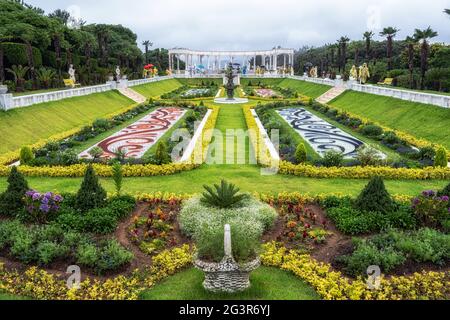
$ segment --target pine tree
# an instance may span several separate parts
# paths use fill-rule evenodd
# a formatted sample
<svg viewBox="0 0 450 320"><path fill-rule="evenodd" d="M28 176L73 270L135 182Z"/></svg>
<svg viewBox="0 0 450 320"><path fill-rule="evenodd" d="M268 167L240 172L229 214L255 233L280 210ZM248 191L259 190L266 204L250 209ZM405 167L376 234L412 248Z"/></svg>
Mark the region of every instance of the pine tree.
<svg viewBox="0 0 450 320"><path fill-rule="evenodd" d="M378 212L387 213L391 212L394 208L394 203L390 195L386 189L382 177L373 177L361 193L356 201L356 205L358 209L365 211Z"/></svg>
<svg viewBox="0 0 450 320"><path fill-rule="evenodd" d="M81 186L78 192L76 201L77 205L77 208L84 212L85 212L91 209L100 207L104 206L107 195L106 192L99 183L98 178L91 164L87 169Z"/></svg>
<svg viewBox="0 0 450 320"><path fill-rule="evenodd" d="M11 216L15 215L24 208L24 203L23 199L26 193L29 189L28 184L23 175L19 172L15 166L13 166L9 175L8 180L8 187L6 191L0 196L0 213Z"/></svg>
<svg viewBox="0 0 450 320"><path fill-rule="evenodd" d="M169 162L169 158L167 150L167 146L165 142L163 141L162 141L158 143L155 153L155 157L157 164L165 164Z"/></svg>
<svg viewBox="0 0 450 320"><path fill-rule="evenodd" d="M116 191L116 192L119 196L122 188L123 178L123 171L120 162L115 162L112 167L113 176L113 180L115 185Z"/></svg>

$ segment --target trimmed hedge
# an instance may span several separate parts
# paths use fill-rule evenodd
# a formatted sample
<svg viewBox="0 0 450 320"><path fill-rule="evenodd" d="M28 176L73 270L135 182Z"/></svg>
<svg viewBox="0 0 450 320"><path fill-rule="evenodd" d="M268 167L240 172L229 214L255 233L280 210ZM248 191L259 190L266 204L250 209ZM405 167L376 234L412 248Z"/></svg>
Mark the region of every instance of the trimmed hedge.
<svg viewBox="0 0 450 320"><path fill-rule="evenodd" d="M5 43L0 44L3 47L5 60L5 65L9 66L16 65L28 65L28 62L26 50L26 44L5 42ZM39 49L33 47L33 51L34 61L35 67L41 67L43 62L42 55Z"/></svg>

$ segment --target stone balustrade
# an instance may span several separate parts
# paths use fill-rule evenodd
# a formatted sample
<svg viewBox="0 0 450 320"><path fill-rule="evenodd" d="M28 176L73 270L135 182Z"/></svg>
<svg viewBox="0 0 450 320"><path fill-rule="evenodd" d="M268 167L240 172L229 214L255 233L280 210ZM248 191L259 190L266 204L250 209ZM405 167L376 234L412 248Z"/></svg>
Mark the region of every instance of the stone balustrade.
<svg viewBox="0 0 450 320"><path fill-rule="evenodd" d="M393 88L370 85L350 84L349 89L360 92L378 95L390 97L408 101L421 103L434 105L445 108L450 108L450 96L420 92L405 90L401 90Z"/></svg>
<svg viewBox="0 0 450 320"><path fill-rule="evenodd" d="M128 87L131 87L146 84L160 81L167 80L175 77L171 76L163 76L161 77L148 78L142 79L132 80L128 80Z"/></svg>

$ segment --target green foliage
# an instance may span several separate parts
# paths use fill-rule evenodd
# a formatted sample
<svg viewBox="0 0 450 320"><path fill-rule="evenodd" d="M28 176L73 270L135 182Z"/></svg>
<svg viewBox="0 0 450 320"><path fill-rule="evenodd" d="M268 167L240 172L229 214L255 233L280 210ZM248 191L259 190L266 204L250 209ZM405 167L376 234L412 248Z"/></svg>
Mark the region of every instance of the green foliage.
<svg viewBox="0 0 450 320"><path fill-rule="evenodd" d="M20 162L22 165L26 165L30 163L34 158L34 155L30 147L26 146L25 146L21 148L20 155Z"/></svg>
<svg viewBox="0 0 450 320"><path fill-rule="evenodd" d="M28 63L27 53L26 49L26 45L21 43L14 43L7 42L3 43L0 43L0 46L3 48L6 65L27 65ZM36 68L42 66L42 57L41 53L38 48L33 47L33 57Z"/></svg>
<svg viewBox="0 0 450 320"><path fill-rule="evenodd" d="M438 195L441 196L449 196L450 198L450 182L445 188L438 192Z"/></svg>
<svg viewBox="0 0 450 320"><path fill-rule="evenodd" d="M342 153L334 150L329 150L331 151L326 152L321 161L322 164L327 167L338 167L342 166L344 157Z"/></svg>
<svg viewBox="0 0 450 320"><path fill-rule="evenodd" d="M376 125L366 125L361 129L361 133L369 137L377 137L383 134L383 129L380 127Z"/></svg>
<svg viewBox="0 0 450 320"><path fill-rule="evenodd" d="M20 211L24 209L24 199L25 194L29 189L27 182L23 176L17 169L17 167L13 166L10 173L8 177L8 185L7 189L4 193L0 195L0 214L11 216L17 215Z"/></svg>
<svg viewBox="0 0 450 320"><path fill-rule="evenodd" d="M97 176L91 164L87 169L81 186L77 194L77 208L82 211L85 212L91 209L103 207L105 203L106 196L106 192L100 184Z"/></svg>
<svg viewBox="0 0 450 320"><path fill-rule="evenodd" d="M155 159L156 163L160 165L162 164L166 164L170 162L170 159L168 153L168 149L167 145L165 141L160 141L157 146L155 153Z"/></svg>
<svg viewBox="0 0 450 320"><path fill-rule="evenodd" d="M375 166L380 165L382 161L381 156L379 151L374 148L373 148L369 146L365 145L357 149L357 155L356 159L360 162L362 166Z"/></svg>
<svg viewBox="0 0 450 320"><path fill-rule="evenodd" d="M255 257L259 247L260 239L264 231L269 229L273 224L277 216L276 211L270 206L250 197L243 200L239 207L225 209L209 206L204 204L201 199L196 197L189 200L184 204L179 216L181 230L187 235L194 238L200 258L218 262L223 258L224 252L224 224L230 224L231 230L233 257L238 261L246 261Z"/></svg>
<svg viewBox="0 0 450 320"><path fill-rule="evenodd" d="M434 161L434 166L437 167L441 167L445 168L448 166L447 151L444 147L441 147L437 150L436 155Z"/></svg>
<svg viewBox="0 0 450 320"><path fill-rule="evenodd" d="M307 160L307 153L306 148L304 144L305 143L301 143L299 144L298 145L295 154L295 156L297 163L305 163Z"/></svg>
<svg viewBox="0 0 450 320"><path fill-rule="evenodd" d="M229 208L233 206L237 205L248 196L244 194L238 194L240 190L235 185L224 180L222 180L220 185L214 184L214 188L204 185L204 189L207 191L202 194L202 202L211 206L219 208Z"/></svg>
<svg viewBox="0 0 450 320"><path fill-rule="evenodd" d="M92 158L96 159L100 158L103 154L103 149L97 146L96 146L92 148L88 151L88 153Z"/></svg>
<svg viewBox="0 0 450 320"><path fill-rule="evenodd" d="M375 212L387 213L393 211L394 203L390 195L386 189L382 177L373 177L361 193L358 198L356 202L356 207L360 210L366 211Z"/></svg>
<svg viewBox="0 0 450 320"><path fill-rule="evenodd" d="M122 188L123 180L123 173L122 166L119 162L115 162L112 167L112 174L115 187L117 195L118 194L120 194Z"/></svg>

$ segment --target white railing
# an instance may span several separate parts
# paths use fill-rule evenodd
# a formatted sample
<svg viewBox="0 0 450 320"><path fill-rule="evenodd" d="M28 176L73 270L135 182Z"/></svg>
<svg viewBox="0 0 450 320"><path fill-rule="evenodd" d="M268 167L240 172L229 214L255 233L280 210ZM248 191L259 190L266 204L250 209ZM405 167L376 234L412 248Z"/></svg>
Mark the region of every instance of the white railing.
<svg viewBox="0 0 450 320"><path fill-rule="evenodd" d="M173 78L173 76L163 76L161 77L148 78L142 79L132 80L128 80L128 87L136 86L150 83L167 80Z"/></svg>
<svg viewBox="0 0 450 320"><path fill-rule="evenodd" d="M370 85L350 84L349 89L360 92L379 95L391 97L403 100L428 104L439 106L445 108L450 108L450 96L441 95L414 91L402 90L391 88Z"/></svg>
<svg viewBox="0 0 450 320"><path fill-rule="evenodd" d="M289 76L290 80L291 79L303 81L311 82L315 83L320 84L331 86L335 86L339 85L342 81L336 80L327 79L319 78L313 78L302 76Z"/></svg>

